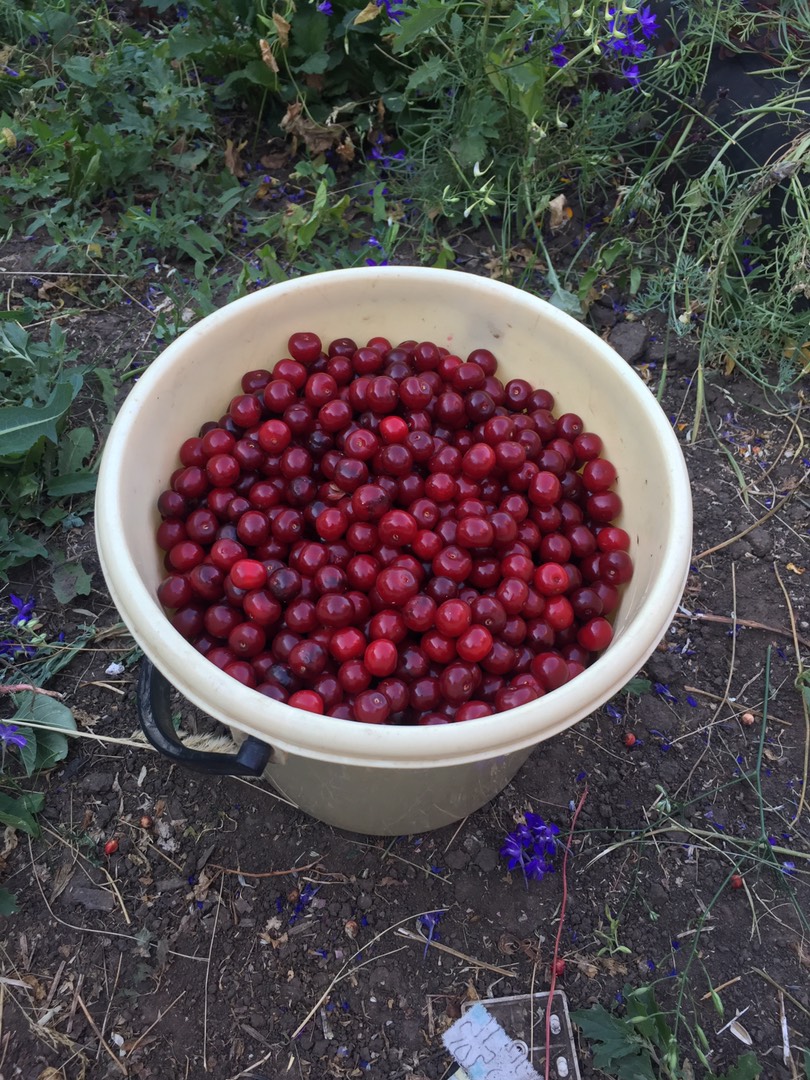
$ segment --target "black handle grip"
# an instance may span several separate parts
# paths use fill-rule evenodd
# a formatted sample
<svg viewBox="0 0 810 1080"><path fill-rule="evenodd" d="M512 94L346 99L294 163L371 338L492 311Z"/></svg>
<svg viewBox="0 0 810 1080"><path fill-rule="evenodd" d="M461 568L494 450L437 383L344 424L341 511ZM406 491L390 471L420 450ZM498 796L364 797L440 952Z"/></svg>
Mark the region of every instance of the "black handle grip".
<svg viewBox="0 0 810 1080"><path fill-rule="evenodd" d="M219 775L239 775L258 776L262 774L272 753L272 746L252 736L247 737L235 755L195 750L185 747L176 734L171 720L170 697L171 683L144 657L141 663L137 694L137 706L141 727L147 739L157 750L174 763L195 771Z"/></svg>

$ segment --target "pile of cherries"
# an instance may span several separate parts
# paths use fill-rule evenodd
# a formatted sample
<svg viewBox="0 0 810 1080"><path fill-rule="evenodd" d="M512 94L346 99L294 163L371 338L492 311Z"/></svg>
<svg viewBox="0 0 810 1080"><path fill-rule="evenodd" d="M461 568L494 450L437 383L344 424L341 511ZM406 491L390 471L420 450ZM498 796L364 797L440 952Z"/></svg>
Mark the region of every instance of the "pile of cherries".
<svg viewBox="0 0 810 1080"><path fill-rule="evenodd" d="M576 677L613 638L609 617L633 571L628 533L611 523L621 511L614 465L600 456L603 442L573 412L554 417L552 395L518 378L504 384L496 377L497 359L488 349L475 349L465 360L432 343L371 338L363 347L348 338L333 340L325 351L316 333L299 332L288 340L288 355L271 370L249 370L224 416L181 444L179 467L157 502L162 521L156 533L168 572L157 592L175 627L199 652L239 682L299 709L359 722L431 725L481 718L531 702Z"/></svg>

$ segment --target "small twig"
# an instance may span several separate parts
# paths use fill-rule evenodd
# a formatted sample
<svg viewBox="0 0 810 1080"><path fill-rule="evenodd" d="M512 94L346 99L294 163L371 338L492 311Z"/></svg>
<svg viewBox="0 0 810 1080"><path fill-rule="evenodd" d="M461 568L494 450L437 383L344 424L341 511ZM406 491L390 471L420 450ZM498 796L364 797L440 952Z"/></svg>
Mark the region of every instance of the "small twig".
<svg viewBox="0 0 810 1080"><path fill-rule="evenodd" d="M461 830L466 823L470 815L467 815L459 824L449 842L443 850L442 854L446 855Z"/></svg>
<svg viewBox="0 0 810 1080"><path fill-rule="evenodd" d="M787 590L775 562L773 568L778 583L783 593L787 607L790 621L798 670L796 684L799 691L805 723L805 740L802 785L796 813L789 824L794 825L799 819L804 808L808 779L808 767L810 763L810 713L804 688L800 685L805 672L800 651L798 645L799 639L797 635L795 613Z"/></svg>
<svg viewBox="0 0 810 1080"><path fill-rule="evenodd" d="M100 868L103 870L116 897L120 906L127 925L131 925L131 921L126 908L121 894L114 880L105 867Z"/></svg>
<svg viewBox="0 0 810 1080"><path fill-rule="evenodd" d="M712 614L676 612L673 618L717 623L725 625L734 625L777 634L786 637L791 637L791 631L761 623L757 621L740 618L733 620L731 618ZM810 649L810 641L797 635L796 639L806 647Z"/></svg>
<svg viewBox="0 0 810 1080"><path fill-rule="evenodd" d="M123 953L119 953L117 969L112 992L109 997L101 1029L102 1035L106 1032L107 1024L113 1001L118 985L123 958ZM100 1046L95 1059L98 1059L101 1047Z"/></svg>
<svg viewBox="0 0 810 1080"><path fill-rule="evenodd" d="M783 1061L786 1065L790 1060L790 1041L784 1003L784 991L780 989L778 993L780 1020L783 1048Z"/></svg>
<svg viewBox="0 0 810 1080"><path fill-rule="evenodd" d="M288 875L298 873L312 869L317 866L322 862L322 857L310 863L289 869L264 872L250 872L239 869L233 869L224 867L217 864L208 864L209 868L220 871L225 874L235 875L257 879Z"/></svg>
<svg viewBox="0 0 810 1080"><path fill-rule="evenodd" d="M472 957L451 947L431 939L427 939L422 935L406 928L399 928L396 936L401 936L424 945L428 945L464 961L476 967L491 971L501 976L512 979L516 977L515 972L489 964Z"/></svg>
<svg viewBox="0 0 810 1080"><path fill-rule="evenodd" d="M170 1004L163 1012L158 1012L158 1016L140 1036L132 1046L128 1052L127 1057L131 1058L141 1043L149 1033L168 1013L174 1006L188 991L183 990Z"/></svg>
<svg viewBox="0 0 810 1080"><path fill-rule="evenodd" d="M743 977L739 975L728 980L704 994L700 1000L703 1001L709 1000L713 994L718 994L723 990L739 981Z"/></svg>
<svg viewBox="0 0 810 1080"><path fill-rule="evenodd" d="M778 983L762 969L753 966L750 971L758 975L775 988L783 993L786 998L810 1018L810 1010L806 1007L786 989Z"/></svg>
<svg viewBox="0 0 810 1080"><path fill-rule="evenodd" d="M567 861L571 846L575 825L588 794L588 787L586 783L573 815L567 841L564 852L561 872L562 884L562 896L557 931L551 965L550 989L546 1012L545 1035L545 1080L549 1080L550 1076L551 1054L551 1031L550 1026L552 1006L557 978L556 969L565 917L568 896L567 883Z"/></svg>
<svg viewBox="0 0 810 1080"><path fill-rule="evenodd" d="M128 1074L126 1067L120 1060L112 1049L103 1037L82 999L80 994L77 992L76 999L86 1019L105 1050L120 1071L126 1077Z"/></svg>
<svg viewBox="0 0 810 1080"><path fill-rule="evenodd" d="M224 874L220 878L220 888L218 896L206 965L206 971L204 983L204 997L203 1002L204 1006L203 1025L203 1069L208 1073L207 1056L207 1033L208 1011L208 989L212 955L224 883Z"/></svg>
<svg viewBox="0 0 810 1080"><path fill-rule="evenodd" d="M783 508L786 504L796 493L802 485L808 474L805 474L793 489L761 517L753 523L734 536L720 543L693 555L693 560L702 559L724 549L750 533Z"/></svg>
<svg viewBox="0 0 810 1080"><path fill-rule="evenodd" d="M0 693L9 694L24 692L31 692L46 696L60 700L64 700L64 695L54 691L50 691L31 684L20 683L22 684L0 685Z"/></svg>

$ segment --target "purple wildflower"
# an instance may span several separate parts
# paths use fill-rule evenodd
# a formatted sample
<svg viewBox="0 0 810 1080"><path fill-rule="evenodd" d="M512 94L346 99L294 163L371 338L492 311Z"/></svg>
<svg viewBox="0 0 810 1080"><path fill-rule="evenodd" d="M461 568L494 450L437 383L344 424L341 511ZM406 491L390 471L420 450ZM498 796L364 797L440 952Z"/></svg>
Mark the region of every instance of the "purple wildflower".
<svg viewBox="0 0 810 1080"><path fill-rule="evenodd" d="M0 740L5 745L15 745L21 748L27 745L27 740L25 736L19 733L17 725L0 723Z"/></svg>
<svg viewBox="0 0 810 1080"><path fill-rule="evenodd" d="M637 64L633 64L625 67L623 70L623 74L631 86L636 87L640 86L640 76L639 69Z"/></svg>
<svg viewBox="0 0 810 1080"><path fill-rule="evenodd" d="M394 7L394 0L376 0L377 7L384 9L389 19L396 24L399 24L405 9Z"/></svg>
<svg viewBox="0 0 810 1080"><path fill-rule="evenodd" d="M639 10L636 16L637 22L643 36L650 41L658 32L658 28L656 15L650 11L649 5Z"/></svg>
<svg viewBox="0 0 810 1080"><path fill-rule="evenodd" d="M568 60L565 54L565 46L561 41L552 46L551 50L552 60L555 65L556 66L561 68L567 66Z"/></svg>
<svg viewBox="0 0 810 1080"><path fill-rule="evenodd" d="M9 598L12 605L16 610L16 614L10 619L11 626L18 627L25 624L34 617L34 611L36 604L36 597L30 596L25 600L11 593Z"/></svg>
<svg viewBox="0 0 810 1080"><path fill-rule="evenodd" d="M526 825L520 825L512 832L507 835L499 854L508 860L508 867L510 871L520 866L527 884L530 879L541 880L546 874L554 871L552 860L556 852L559 827L553 824L547 824L540 816L526 812Z"/></svg>
<svg viewBox="0 0 810 1080"><path fill-rule="evenodd" d="M322 0L322 2L318 3L316 7L317 11L328 16L333 14L333 9L330 0Z"/></svg>
<svg viewBox="0 0 810 1080"><path fill-rule="evenodd" d="M428 932L424 953L424 957L426 957L429 945L434 939L440 937L436 932L436 928L442 916L441 912L437 911L424 914L419 917L418 921Z"/></svg>

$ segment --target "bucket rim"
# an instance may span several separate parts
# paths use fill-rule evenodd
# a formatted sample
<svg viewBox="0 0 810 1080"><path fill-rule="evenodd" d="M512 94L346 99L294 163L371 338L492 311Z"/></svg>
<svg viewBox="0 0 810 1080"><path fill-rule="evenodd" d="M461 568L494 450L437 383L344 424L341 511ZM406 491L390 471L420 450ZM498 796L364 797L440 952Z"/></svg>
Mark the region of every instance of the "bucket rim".
<svg viewBox="0 0 810 1080"><path fill-rule="evenodd" d="M111 428L101 461L96 498L96 542L102 570L115 606L143 652L189 701L227 726L269 742L277 751L346 764L399 768L423 768L485 760L523 749L564 731L611 699L647 660L666 631L681 598L690 563L692 512L689 478L680 445L661 407L634 370L596 334L546 301L507 284L458 271L410 266L335 269L275 284L226 305L188 329L154 360L131 390ZM585 673L544 697L507 712L462 723L427 727L376 726L311 714L263 697L210 664L174 630L140 575L124 537L119 494L127 489L123 468L127 440L168 367L186 359L213 328L239 323L248 312L282 304L292 294L311 290L314 300L337 281L370 291L429 281L433 290L476 290L481 303L505 302L541 323L554 323L584 348L598 354L626 395L629 409L639 409L664 449L666 477L655 477L661 488L670 492L669 506L662 500L661 512L667 516L666 542L658 573L642 601L643 626L638 614ZM537 716L545 701L546 718Z"/></svg>

